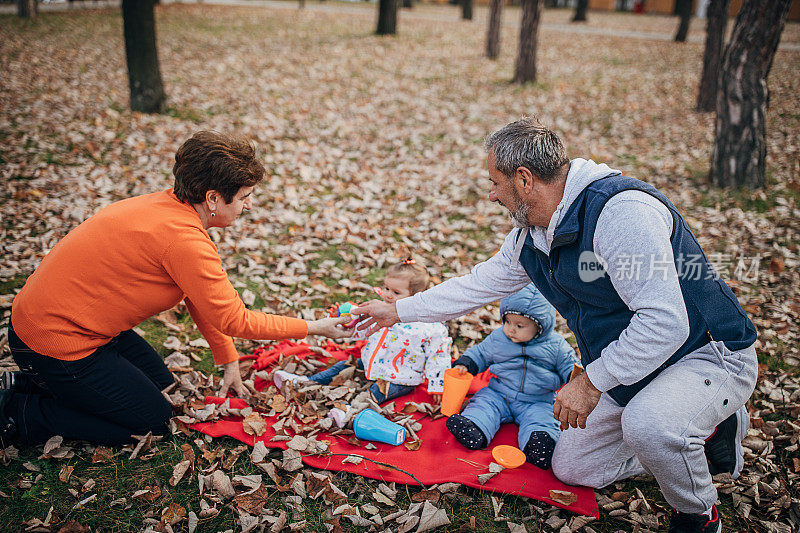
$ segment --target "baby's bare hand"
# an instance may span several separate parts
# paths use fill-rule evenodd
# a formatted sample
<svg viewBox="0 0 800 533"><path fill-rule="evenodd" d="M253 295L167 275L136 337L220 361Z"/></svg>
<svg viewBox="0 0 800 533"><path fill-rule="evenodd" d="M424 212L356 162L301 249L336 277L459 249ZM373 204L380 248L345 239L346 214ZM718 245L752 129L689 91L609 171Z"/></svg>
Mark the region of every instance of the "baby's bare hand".
<svg viewBox="0 0 800 533"><path fill-rule="evenodd" d="M463 375L469 372L466 366L462 365L457 365L452 368L457 371L459 375Z"/></svg>
<svg viewBox="0 0 800 533"><path fill-rule="evenodd" d="M441 405L442 401L442 393L430 393L430 394L432 398L432 404L435 405Z"/></svg>

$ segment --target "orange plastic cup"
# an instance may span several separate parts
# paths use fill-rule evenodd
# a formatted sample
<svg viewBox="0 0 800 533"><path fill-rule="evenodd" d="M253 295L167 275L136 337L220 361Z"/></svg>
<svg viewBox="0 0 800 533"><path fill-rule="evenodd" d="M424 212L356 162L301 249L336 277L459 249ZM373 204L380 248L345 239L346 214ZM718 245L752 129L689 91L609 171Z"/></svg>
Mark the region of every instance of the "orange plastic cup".
<svg viewBox="0 0 800 533"><path fill-rule="evenodd" d="M462 375L454 368L445 370L444 377L444 388L441 407L441 413L447 417L460 412L464 400L466 396L473 378L472 374L467 372Z"/></svg>

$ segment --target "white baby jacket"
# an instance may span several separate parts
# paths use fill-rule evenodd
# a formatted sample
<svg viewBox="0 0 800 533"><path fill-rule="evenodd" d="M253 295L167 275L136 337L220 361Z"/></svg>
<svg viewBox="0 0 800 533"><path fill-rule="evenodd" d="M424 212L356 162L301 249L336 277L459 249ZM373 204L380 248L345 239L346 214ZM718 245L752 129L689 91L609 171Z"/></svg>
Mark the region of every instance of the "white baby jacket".
<svg viewBox="0 0 800 533"><path fill-rule="evenodd" d="M361 352L361 358L367 378L371 380L381 379L393 383L412 386L421 384L427 377L429 393L442 393L444 372L451 366L451 351L452 341L443 323L433 323L414 322L410 323L398 323L388 328L383 328L369 336Z"/></svg>

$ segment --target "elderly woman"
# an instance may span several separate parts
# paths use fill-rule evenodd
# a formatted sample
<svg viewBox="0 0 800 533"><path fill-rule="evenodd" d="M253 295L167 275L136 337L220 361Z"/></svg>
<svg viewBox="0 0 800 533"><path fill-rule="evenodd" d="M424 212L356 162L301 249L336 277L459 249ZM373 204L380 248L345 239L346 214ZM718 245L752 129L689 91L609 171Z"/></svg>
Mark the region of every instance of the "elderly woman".
<svg viewBox="0 0 800 533"><path fill-rule="evenodd" d="M210 346L216 364L224 366L223 394L229 389L244 395L233 336L251 339L282 339L321 335L336 338L349 336L339 325L348 318L308 321L248 310L229 281L207 228L230 226L243 210L250 207L253 188L266 174L250 142L206 131L197 133L180 147L175 156L173 189L122 200L105 207L65 236L43 260L13 301L8 344L21 373L16 374L13 386L0 390L0 439L22 445L41 443L55 435L99 443L120 444L149 431L163 435L173 412L160 391L174 381L158 353L131 329L145 319L184 301L190 314Z"/></svg>

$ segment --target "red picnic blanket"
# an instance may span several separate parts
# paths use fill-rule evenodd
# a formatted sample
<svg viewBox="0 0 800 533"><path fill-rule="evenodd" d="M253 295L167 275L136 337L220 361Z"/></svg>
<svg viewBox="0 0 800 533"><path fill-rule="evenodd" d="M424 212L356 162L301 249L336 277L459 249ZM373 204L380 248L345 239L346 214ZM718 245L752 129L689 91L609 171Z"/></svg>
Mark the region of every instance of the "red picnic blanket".
<svg viewBox="0 0 800 533"><path fill-rule="evenodd" d="M316 439L330 441L330 453L342 455L303 456L303 462L311 467L348 472L387 482L416 484L414 479L402 472L364 460L360 464L342 463L348 453L391 465L410 473L425 485L448 482L456 482L472 487L507 494L529 497L584 515L600 517L593 489L569 486L556 479L551 470L542 470L527 463L517 469L505 469L481 486L477 475L487 473L493 447L502 444L517 446L517 426L513 424L503 425L487 449L471 451L460 445L445 427L445 417L434 420L418 413L414 415L424 427L417 433L423 443L417 451L410 451L406 447L374 442L376 449L371 450L348 443L344 437L319 433ZM223 421L193 424L192 428L214 437L229 436L252 446L258 441L263 441L266 446L287 449L286 443L270 441L275 433L268 420L267 430L261 437L245 434L241 418L231 417ZM283 341L275 345L258 349L253 356L256 360L253 366L256 370L268 370L281 356L318 357L303 343ZM331 343L323 347L337 359L344 359L350 355L358 355L363 342L348 346ZM432 399L422 387L417 387L412 393L394 400L398 412L408 401L430 403ZM567 505L551 499L550 490L569 491L578 498L574 503ZM246 406L243 400L230 398L231 408L242 408ZM257 378L255 387L260 390L272 384ZM222 403L224 398L206 397L206 403ZM488 384L489 375L475 378Z"/></svg>

